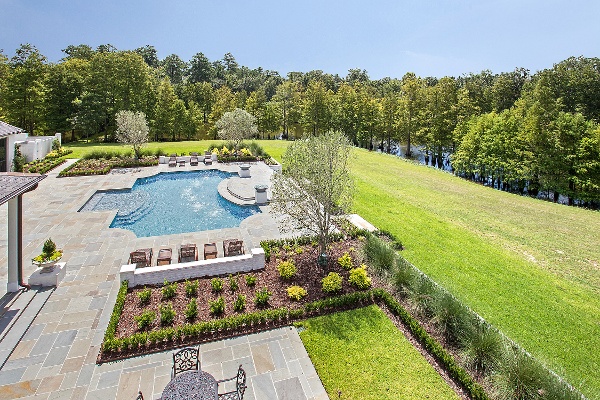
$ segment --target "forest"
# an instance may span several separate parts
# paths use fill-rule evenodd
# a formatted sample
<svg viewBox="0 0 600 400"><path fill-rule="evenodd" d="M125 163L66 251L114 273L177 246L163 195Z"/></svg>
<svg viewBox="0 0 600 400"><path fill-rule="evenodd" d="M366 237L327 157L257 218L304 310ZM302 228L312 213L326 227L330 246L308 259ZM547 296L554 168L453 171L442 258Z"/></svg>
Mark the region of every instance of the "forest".
<svg viewBox="0 0 600 400"><path fill-rule="evenodd" d="M63 132L63 141L87 140L115 142L115 114L121 110L141 111L146 115L150 128L150 141L172 141L216 138L215 124L224 113L241 107L255 117L260 139L293 139L307 135L317 135L331 129L344 132L355 146L396 153L401 143L403 156L413 158L416 149L425 155L425 163L450 170L457 175L503 190L559 201L561 196L567 204L598 208L600 202L600 58L571 57L535 74L523 68L496 74L486 70L457 77L420 77L409 71L400 78L370 79L366 70L350 69L345 77L320 71L290 72L284 78L276 71L249 68L238 64L231 53L224 54L223 59L212 61L199 52L186 62L174 53L160 60L153 45L124 51L103 44L95 49L87 45L71 45L63 50L64 58L53 64L31 44L23 44L11 57L0 51L0 119L36 135Z"/></svg>

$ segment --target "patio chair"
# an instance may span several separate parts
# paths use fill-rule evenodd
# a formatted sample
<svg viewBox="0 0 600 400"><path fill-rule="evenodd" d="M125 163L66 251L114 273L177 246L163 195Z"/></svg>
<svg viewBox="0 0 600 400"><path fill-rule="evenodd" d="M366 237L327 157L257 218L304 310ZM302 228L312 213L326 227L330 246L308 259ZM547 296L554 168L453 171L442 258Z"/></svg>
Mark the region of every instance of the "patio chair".
<svg viewBox="0 0 600 400"><path fill-rule="evenodd" d="M244 253L243 241L241 240L235 239L231 239L229 240L224 240L223 243L223 252L225 257L241 255L245 254Z"/></svg>
<svg viewBox="0 0 600 400"><path fill-rule="evenodd" d="M187 160L183 157L181 157L177 159L178 165L181 167L185 167L186 161Z"/></svg>
<svg viewBox="0 0 600 400"><path fill-rule="evenodd" d="M229 400L242 400L245 392L246 387L246 374L241 364L238 369L237 375L231 378L217 381L218 385L219 384L230 381L236 380L236 388L234 391L218 394L218 399Z"/></svg>
<svg viewBox="0 0 600 400"><path fill-rule="evenodd" d="M171 264L172 253L172 249L170 248L161 248L158 253L157 256L157 266L166 265Z"/></svg>
<svg viewBox="0 0 600 400"><path fill-rule="evenodd" d="M196 244L185 244L180 246L179 253L178 261L179 263L197 261L198 259L198 253Z"/></svg>
<svg viewBox="0 0 600 400"><path fill-rule="evenodd" d="M177 159L176 154L171 154L168 161L168 166L171 167L176 167L177 165Z"/></svg>
<svg viewBox="0 0 600 400"><path fill-rule="evenodd" d="M216 259L218 255L216 243L207 243L205 244L204 245L204 258L205 260L210 259Z"/></svg>
<svg viewBox="0 0 600 400"><path fill-rule="evenodd" d="M153 252L151 248L144 249L139 249L134 251L130 253L130 257L129 264L136 264L136 267L140 268L143 267L147 267L151 266Z"/></svg>
<svg viewBox="0 0 600 400"><path fill-rule="evenodd" d="M197 166L198 164L198 153L194 152L192 153L191 154L190 161L190 165L193 166Z"/></svg>
<svg viewBox="0 0 600 400"><path fill-rule="evenodd" d="M144 400L144 399L143 395L141 391L139 391L137 396L135 400Z"/></svg>
<svg viewBox="0 0 600 400"><path fill-rule="evenodd" d="M178 351L173 354L173 365L171 373L171 377L172 379L179 373L190 370L200 370L199 351L199 347L187 347Z"/></svg>
<svg viewBox="0 0 600 400"><path fill-rule="evenodd" d="M205 156L204 160L203 161L205 165L212 165L212 156Z"/></svg>

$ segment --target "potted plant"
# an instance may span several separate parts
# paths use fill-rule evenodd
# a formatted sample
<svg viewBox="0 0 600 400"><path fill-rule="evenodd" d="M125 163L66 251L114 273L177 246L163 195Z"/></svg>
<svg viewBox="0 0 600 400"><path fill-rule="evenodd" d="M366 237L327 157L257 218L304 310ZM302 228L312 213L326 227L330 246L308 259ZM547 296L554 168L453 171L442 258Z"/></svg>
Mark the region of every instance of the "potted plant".
<svg viewBox="0 0 600 400"><path fill-rule="evenodd" d="M33 263L45 270L51 270L54 268L54 264L60 260L62 256L63 251L56 248L56 244L50 238L45 241L43 246L42 253L31 260Z"/></svg>

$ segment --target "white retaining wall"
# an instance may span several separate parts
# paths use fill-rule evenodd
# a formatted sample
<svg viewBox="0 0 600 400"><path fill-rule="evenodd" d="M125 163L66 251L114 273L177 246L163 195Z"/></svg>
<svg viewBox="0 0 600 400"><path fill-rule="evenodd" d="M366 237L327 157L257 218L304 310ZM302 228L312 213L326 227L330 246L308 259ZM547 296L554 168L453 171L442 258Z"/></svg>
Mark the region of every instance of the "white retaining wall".
<svg viewBox="0 0 600 400"><path fill-rule="evenodd" d="M265 266L265 256L263 248L252 248L249 254L205 260L200 260L191 262L139 268L134 264L122 265L120 272L120 281L128 280L128 287L163 284L165 279L172 282L208 276L214 276L234 274L240 272L248 272L263 269Z"/></svg>
<svg viewBox="0 0 600 400"><path fill-rule="evenodd" d="M28 136L25 140L20 142L16 142L19 146L21 152L23 156L25 156L27 162L44 158L46 155L52 151L52 144L55 139L61 140L61 133L56 133L56 136Z"/></svg>

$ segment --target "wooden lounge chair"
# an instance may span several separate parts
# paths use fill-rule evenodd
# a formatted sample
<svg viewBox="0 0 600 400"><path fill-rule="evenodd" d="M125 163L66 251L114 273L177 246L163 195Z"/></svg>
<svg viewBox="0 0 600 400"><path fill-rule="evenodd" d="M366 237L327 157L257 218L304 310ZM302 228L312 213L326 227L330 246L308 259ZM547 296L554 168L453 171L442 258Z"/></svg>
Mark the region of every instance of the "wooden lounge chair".
<svg viewBox="0 0 600 400"><path fill-rule="evenodd" d="M199 347L187 347L180 350L173 354L173 359L172 378L174 378L177 374L185 371L194 370L200 370Z"/></svg>
<svg viewBox="0 0 600 400"><path fill-rule="evenodd" d="M191 153L190 161L190 165L193 166L197 166L198 164L198 153L194 152L195 153Z"/></svg>
<svg viewBox="0 0 600 400"><path fill-rule="evenodd" d="M179 252L178 263L187 262L197 261L198 259L198 253L196 244L185 244L180 247Z"/></svg>
<svg viewBox="0 0 600 400"><path fill-rule="evenodd" d="M138 268L151 266L153 253L151 248L144 249L139 249L134 251L130 253L130 257L129 264L135 264Z"/></svg>
<svg viewBox="0 0 600 400"><path fill-rule="evenodd" d="M231 239L229 240L224 240L223 243L223 252L225 257L232 256L243 255L244 253L243 241L241 240L235 239Z"/></svg>
<svg viewBox="0 0 600 400"><path fill-rule="evenodd" d="M157 256L157 266L171 264L172 253L172 249L170 248L161 248L158 253Z"/></svg>
<svg viewBox="0 0 600 400"><path fill-rule="evenodd" d="M186 161L187 160L183 157L181 157L177 159L178 165L181 167L185 167Z"/></svg>
<svg viewBox="0 0 600 400"><path fill-rule="evenodd" d="M230 381L236 381L236 390L220 394L218 394L218 400L242 400L245 392L246 387L246 374L241 365L240 365L237 373L234 377L217 381L218 385Z"/></svg>
<svg viewBox="0 0 600 400"><path fill-rule="evenodd" d="M177 165L177 159L176 154L171 154L168 161L168 166L171 167L176 167Z"/></svg>
<svg viewBox="0 0 600 400"><path fill-rule="evenodd" d="M216 259L218 255L217 251L217 247L215 243L208 243L204 244L204 258L205 260L210 259Z"/></svg>

